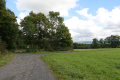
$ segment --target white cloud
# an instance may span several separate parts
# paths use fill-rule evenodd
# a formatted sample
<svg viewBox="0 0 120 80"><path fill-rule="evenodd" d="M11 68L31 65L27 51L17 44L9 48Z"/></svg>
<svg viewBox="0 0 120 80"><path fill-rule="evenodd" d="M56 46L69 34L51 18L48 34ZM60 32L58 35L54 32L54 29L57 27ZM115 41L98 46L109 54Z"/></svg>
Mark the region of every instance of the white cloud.
<svg viewBox="0 0 120 80"><path fill-rule="evenodd" d="M94 22L92 20L88 20L84 21L85 20L79 20L78 17L75 16L71 18L72 19L67 20L64 22L65 24L70 30L71 35L74 41L78 41L78 40L82 41L87 40L85 41L89 40L88 41L93 39L94 38L99 38L98 34L99 36L101 33L99 32L103 29L100 27L96 26Z"/></svg>
<svg viewBox="0 0 120 80"><path fill-rule="evenodd" d="M24 19L24 17L29 15L29 13L27 12L21 12L19 15L20 19Z"/></svg>
<svg viewBox="0 0 120 80"><path fill-rule="evenodd" d="M76 2L79 0L17 0L16 4L19 11L20 10L24 10L37 12L41 12L45 14L48 14L50 10L51 11L59 11L62 16L68 16L69 14L68 13L68 9L69 11L72 7L73 8L77 6Z"/></svg>
<svg viewBox="0 0 120 80"><path fill-rule="evenodd" d="M96 24L100 24L107 25L104 27L109 28L116 28L120 27L120 17L119 19L120 15L120 6L116 7L111 11L108 11L108 10L104 8L100 8L96 11L97 15L96 16L92 16L92 15L87 13L87 10L88 12L89 8L84 8L83 10L77 11L76 12L81 15L85 17L89 20L93 20Z"/></svg>
<svg viewBox="0 0 120 80"><path fill-rule="evenodd" d="M92 17L92 14L88 14L87 11L90 9L88 8L84 8L83 10L77 11L76 12L81 15L86 16L84 17L88 18Z"/></svg>
<svg viewBox="0 0 120 80"><path fill-rule="evenodd" d="M17 23L20 24L20 19L17 19Z"/></svg>
<svg viewBox="0 0 120 80"><path fill-rule="evenodd" d="M19 19L18 17L17 22L20 26L21 19L25 19L23 18L29 15L29 13L27 12L22 12L18 15ZM19 29L23 29L20 27L19 25Z"/></svg>
<svg viewBox="0 0 120 80"><path fill-rule="evenodd" d="M25 19L23 18L29 15L29 13L27 12L22 12L17 16L20 18L17 19L17 23L20 24L21 19Z"/></svg>
<svg viewBox="0 0 120 80"><path fill-rule="evenodd" d="M83 10L77 11L76 12L81 15L85 17L86 18L88 19L86 20L81 20L77 17L75 16L70 19L69 19L64 22L67 27L68 25L68 29L69 28L72 35L73 40L76 41L88 41L93 39L94 38L98 38L98 39L102 38L106 38L107 36L114 35L119 35L120 33L120 6L117 7L116 6L113 10L112 8L112 11L108 11L108 10L104 8L100 8L95 12L97 13L96 16L92 16L92 14L88 14L87 11L88 13L89 8L84 8Z"/></svg>

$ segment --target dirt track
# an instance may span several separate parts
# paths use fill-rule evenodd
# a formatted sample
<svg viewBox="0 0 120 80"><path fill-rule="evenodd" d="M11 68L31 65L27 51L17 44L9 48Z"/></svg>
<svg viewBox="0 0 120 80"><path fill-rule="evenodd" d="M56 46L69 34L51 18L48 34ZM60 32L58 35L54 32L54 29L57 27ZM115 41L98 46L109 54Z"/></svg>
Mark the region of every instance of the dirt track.
<svg viewBox="0 0 120 80"><path fill-rule="evenodd" d="M46 55L48 54L33 54L35 55L20 53L14 53L14 57L13 60L8 63L4 66L0 67L0 80L58 80L56 79L55 79L53 75L48 68L44 62L39 59L39 57Z"/></svg>

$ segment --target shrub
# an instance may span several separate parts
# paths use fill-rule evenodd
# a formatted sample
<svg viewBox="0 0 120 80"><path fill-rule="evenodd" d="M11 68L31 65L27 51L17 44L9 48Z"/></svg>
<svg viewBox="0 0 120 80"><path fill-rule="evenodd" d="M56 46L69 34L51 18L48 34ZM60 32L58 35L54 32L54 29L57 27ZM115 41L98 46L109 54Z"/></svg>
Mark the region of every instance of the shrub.
<svg viewBox="0 0 120 80"><path fill-rule="evenodd" d="M120 45L118 45L117 48L120 48Z"/></svg>
<svg viewBox="0 0 120 80"><path fill-rule="evenodd" d="M5 55L5 52L7 45L4 41L3 43L0 37L0 53L1 55Z"/></svg>

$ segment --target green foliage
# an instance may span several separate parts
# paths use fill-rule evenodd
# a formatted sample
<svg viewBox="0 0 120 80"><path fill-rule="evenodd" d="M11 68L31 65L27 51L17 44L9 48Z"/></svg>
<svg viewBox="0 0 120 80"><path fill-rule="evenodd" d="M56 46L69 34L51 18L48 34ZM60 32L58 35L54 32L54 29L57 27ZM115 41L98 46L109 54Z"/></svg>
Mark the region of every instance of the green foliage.
<svg viewBox="0 0 120 80"><path fill-rule="evenodd" d="M18 32L16 43L17 47L17 49L25 49L26 47L25 42L24 44L25 40L24 37L26 36L23 36L23 33L20 29Z"/></svg>
<svg viewBox="0 0 120 80"><path fill-rule="evenodd" d="M41 57L42 60L44 60L53 72L56 78L58 78L60 80L119 80L120 78L120 71L119 73L120 65L119 66L120 57L119 59L120 53L119 55L120 50L118 49L102 49L105 51L102 51L98 49L90 49L92 50L96 50L91 52L84 52L74 53L58 54L54 54ZM86 48L85 50L87 50ZM97 50L99 51L95 51Z"/></svg>
<svg viewBox="0 0 120 80"><path fill-rule="evenodd" d="M0 0L0 27L1 27L3 22L3 18L5 15L5 11L6 9L5 4L6 4L5 0Z"/></svg>
<svg viewBox="0 0 120 80"><path fill-rule="evenodd" d="M78 43L74 42L76 43L73 43L73 49L90 49L90 47L91 49L90 44Z"/></svg>
<svg viewBox="0 0 120 80"><path fill-rule="evenodd" d="M0 0L0 17L1 15L0 22L0 34L2 41L3 41L7 42L5 43L8 44L7 50L8 49L13 49L14 48L15 50L16 46L16 42L18 30L18 24L15 22L17 21L16 18L17 18L14 13L15 12L10 11L12 10L6 9L5 4L6 6L6 4L5 0Z"/></svg>
<svg viewBox="0 0 120 80"><path fill-rule="evenodd" d="M104 40L101 38L98 43L99 43L99 47L102 48L104 48Z"/></svg>
<svg viewBox="0 0 120 80"><path fill-rule="evenodd" d="M120 45L118 45L117 48L120 48Z"/></svg>
<svg viewBox="0 0 120 80"><path fill-rule="evenodd" d="M54 11L49 12L48 18L42 13L38 13L36 14L32 12L34 11L31 11L28 16L23 19L20 24L21 24L21 27L23 27L23 32L24 40L26 44L26 45L30 45L30 50L28 51L36 51L36 49L41 49L49 51L58 50L67 50L72 48L72 44L73 42L71 36L70 32L69 34L69 30L63 23L63 18L59 16L59 12L52 12Z"/></svg>
<svg viewBox="0 0 120 80"><path fill-rule="evenodd" d="M94 37L92 44L92 48L98 48L98 40L95 38Z"/></svg>
<svg viewBox="0 0 120 80"><path fill-rule="evenodd" d="M6 50L5 51L6 55L1 55L0 53L0 66L2 66L9 62L12 58L13 59L14 56L13 53Z"/></svg>
<svg viewBox="0 0 120 80"><path fill-rule="evenodd" d="M73 45L73 41L72 41L71 34L69 33L69 29L65 25L58 26L57 31L56 31L56 37L58 42L57 43L58 46L56 48L58 48L59 47L60 49L58 50L63 49L63 50L66 50L67 47L69 46L70 47L72 48ZM61 47L61 48L60 48Z"/></svg>
<svg viewBox="0 0 120 80"><path fill-rule="evenodd" d="M110 43L112 48L115 48L119 45L120 41L119 43L120 36L116 35L112 35L108 37L104 40L108 43Z"/></svg>
<svg viewBox="0 0 120 80"><path fill-rule="evenodd" d="M3 43L0 37L0 58L1 56L1 55L5 55L5 52L7 45L4 41Z"/></svg>

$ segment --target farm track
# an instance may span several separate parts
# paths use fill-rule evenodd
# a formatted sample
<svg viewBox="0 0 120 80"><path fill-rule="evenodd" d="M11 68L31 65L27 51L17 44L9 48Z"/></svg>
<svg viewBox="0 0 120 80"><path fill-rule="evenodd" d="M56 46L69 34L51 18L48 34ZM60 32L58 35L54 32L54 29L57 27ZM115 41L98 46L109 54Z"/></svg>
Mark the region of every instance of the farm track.
<svg viewBox="0 0 120 80"><path fill-rule="evenodd" d="M54 76L50 71L45 63L38 58L42 56L49 55L47 54L32 54L18 53L14 53L14 57L13 60L10 61L10 62L5 65L1 67L0 68L0 80L58 80L54 78Z"/></svg>

